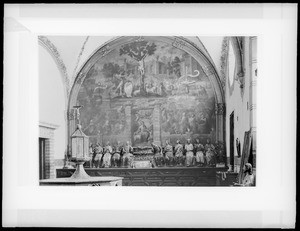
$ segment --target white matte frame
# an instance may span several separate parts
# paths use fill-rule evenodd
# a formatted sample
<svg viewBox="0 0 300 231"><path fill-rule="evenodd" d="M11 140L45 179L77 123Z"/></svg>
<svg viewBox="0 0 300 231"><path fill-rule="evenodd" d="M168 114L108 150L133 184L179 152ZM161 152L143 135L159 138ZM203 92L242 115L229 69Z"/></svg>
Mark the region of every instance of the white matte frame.
<svg viewBox="0 0 300 231"><path fill-rule="evenodd" d="M92 5L40 4L24 5L5 5L4 58L5 63L4 67L3 182L3 205L2 212L3 226L64 227L188 227L234 228L239 227L257 228L270 227L295 228L296 203L296 78L297 4L176 4ZM38 45L37 35L79 35L118 36L122 35L209 36L258 36L257 126L257 186L252 188L222 187L108 187L39 187L38 182Z"/></svg>

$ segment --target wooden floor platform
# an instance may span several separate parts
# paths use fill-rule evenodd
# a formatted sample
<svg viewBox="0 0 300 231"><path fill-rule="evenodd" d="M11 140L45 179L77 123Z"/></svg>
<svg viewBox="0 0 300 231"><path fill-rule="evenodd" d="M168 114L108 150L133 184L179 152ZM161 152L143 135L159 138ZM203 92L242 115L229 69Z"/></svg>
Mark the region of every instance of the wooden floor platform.
<svg viewBox="0 0 300 231"><path fill-rule="evenodd" d="M147 168L143 169L127 168L85 168L87 174L93 177L102 176L108 176L123 177L123 186L217 186L217 172L227 171L228 167L161 167L159 168ZM57 178L70 177L76 169L57 169L56 174Z"/></svg>

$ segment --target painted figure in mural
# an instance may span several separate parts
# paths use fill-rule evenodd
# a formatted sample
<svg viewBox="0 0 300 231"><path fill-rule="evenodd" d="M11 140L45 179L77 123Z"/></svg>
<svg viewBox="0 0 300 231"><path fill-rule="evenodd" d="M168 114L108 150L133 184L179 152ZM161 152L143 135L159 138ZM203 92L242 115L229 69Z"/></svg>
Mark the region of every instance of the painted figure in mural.
<svg viewBox="0 0 300 231"><path fill-rule="evenodd" d="M125 95L127 98L131 98L132 96L133 89L133 85L131 81L127 81L124 86L124 91Z"/></svg>
<svg viewBox="0 0 300 231"><path fill-rule="evenodd" d="M111 155L112 151L113 151L109 141L107 141L107 143L104 149L103 164L101 165L105 168L107 168L111 166Z"/></svg>
<svg viewBox="0 0 300 231"><path fill-rule="evenodd" d="M189 125L188 118L185 112L183 112L182 115L180 123L181 127L181 134L185 134L186 133L188 128L189 128Z"/></svg>
<svg viewBox="0 0 300 231"><path fill-rule="evenodd" d="M166 88L163 81L162 83L161 81L159 89L159 95L162 96L166 96L167 95Z"/></svg>
<svg viewBox="0 0 300 231"><path fill-rule="evenodd" d="M210 166L215 166L216 162L215 164L215 148L213 144L211 144L210 139L207 139L207 142L205 146L206 154L207 165Z"/></svg>
<svg viewBox="0 0 300 231"><path fill-rule="evenodd" d="M102 103L102 90L103 92L102 88L103 89L101 85L100 84L96 84L98 85L94 88L92 99L91 99L95 105L96 106L100 106Z"/></svg>
<svg viewBox="0 0 300 231"><path fill-rule="evenodd" d="M151 143L153 154L154 152L154 161L155 167L162 167L164 164L164 159L162 151L162 148L154 143L154 142Z"/></svg>
<svg viewBox="0 0 300 231"><path fill-rule="evenodd" d="M203 125L205 124L207 119L205 118L207 117L205 117L203 112L200 112L198 115L198 116L197 120L198 124Z"/></svg>
<svg viewBox="0 0 300 231"><path fill-rule="evenodd" d="M194 159L194 155L193 151L194 149L193 144L192 144L190 139L187 139L187 143L185 144L186 156L186 166L188 167L193 165Z"/></svg>
<svg viewBox="0 0 300 231"><path fill-rule="evenodd" d="M115 77L121 81L119 83L115 90L115 93L118 95L116 96L124 97L125 93L124 92L124 87L126 79L125 74L125 72L122 72L120 75L116 74Z"/></svg>
<svg viewBox="0 0 300 231"><path fill-rule="evenodd" d="M181 116L179 116L175 118L173 117L175 116L170 117L172 118L171 122L171 126L172 130L170 130L175 132L170 134L180 134L181 126L179 122L178 123L179 119L176 119ZM178 113L177 114L178 116Z"/></svg>
<svg viewBox="0 0 300 231"><path fill-rule="evenodd" d="M134 155L132 154L133 150L132 146L131 146L129 141L127 141L125 147L123 149L123 153L124 153L121 160L122 161L121 166L122 164L122 167L128 168L133 166L133 163Z"/></svg>
<svg viewBox="0 0 300 231"><path fill-rule="evenodd" d="M120 141L118 141L116 146L114 148L114 153L112 157L112 167L119 167L121 163L120 164L121 160L121 156L123 151L123 146L122 146Z"/></svg>
<svg viewBox="0 0 300 231"><path fill-rule="evenodd" d="M146 83L145 86L145 88L147 95L153 95L157 94L157 87L151 83Z"/></svg>
<svg viewBox="0 0 300 231"><path fill-rule="evenodd" d="M147 41L143 40L139 41L135 41L130 43L125 44L120 48L119 53L121 55L127 55L138 63L138 69L140 73L140 85L139 94L144 95L146 94L145 85L145 58L154 54L156 50L156 45L155 43L151 43Z"/></svg>
<svg viewBox="0 0 300 231"><path fill-rule="evenodd" d="M174 150L175 152L175 161L177 166L180 165L178 166L183 166L184 161L183 152L183 146L180 142L180 140L176 140L178 141L175 143L177 143Z"/></svg>
<svg viewBox="0 0 300 231"><path fill-rule="evenodd" d="M98 143L95 148L94 151L95 149L94 154L95 152L94 161L94 166L95 168L99 168L101 165L100 166L101 162L101 161L103 154L103 149L101 145L99 144L101 143Z"/></svg>
<svg viewBox="0 0 300 231"><path fill-rule="evenodd" d="M203 144L201 144L199 139L197 137L196 142L194 145L194 147L196 155L196 162L198 166L204 166L206 164L206 160L205 151Z"/></svg>
<svg viewBox="0 0 300 231"><path fill-rule="evenodd" d="M173 149L172 145L170 145L168 140L166 140L166 144L164 148L163 147L163 151L165 156L165 161L167 166L173 166L174 164L174 158Z"/></svg>
<svg viewBox="0 0 300 231"><path fill-rule="evenodd" d="M111 129L110 118L108 113L106 113L105 117L105 121L103 125L103 130L104 134L108 135L109 133L110 135Z"/></svg>
<svg viewBox="0 0 300 231"><path fill-rule="evenodd" d="M195 114L194 114L190 115L190 116L188 120L189 124L189 127L193 134L196 134L197 132L197 126L196 121Z"/></svg>
<svg viewBox="0 0 300 231"><path fill-rule="evenodd" d="M137 131L134 132L134 141L137 142L143 143L144 142L148 142L150 134L150 133L145 125L144 121L140 120L137 122L139 123L139 127L138 127Z"/></svg>
<svg viewBox="0 0 300 231"><path fill-rule="evenodd" d="M200 85L198 85L198 90L199 88L198 92L198 96L201 98L207 98L208 96L206 89L204 87Z"/></svg>
<svg viewBox="0 0 300 231"><path fill-rule="evenodd" d="M91 119L88 124L83 130L84 133L89 134L93 134L96 130L96 126L93 119Z"/></svg>
<svg viewBox="0 0 300 231"><path fill-rule="evenodd" d="M92 168L93 167L94 157L94 146L92 143L89 148L89 155L90 159L89 164L89 168Z"/></svg>

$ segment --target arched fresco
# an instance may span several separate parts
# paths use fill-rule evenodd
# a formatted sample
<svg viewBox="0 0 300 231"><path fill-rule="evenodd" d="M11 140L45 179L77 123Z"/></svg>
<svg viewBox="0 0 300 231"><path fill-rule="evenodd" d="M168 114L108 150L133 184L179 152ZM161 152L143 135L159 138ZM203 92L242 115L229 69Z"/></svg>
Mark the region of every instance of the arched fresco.
<svg viewBox="0 0 300 231"><path fill-rule="evenodd" d="M199 57L189 53L179 45L164 40L153 37L130 37L136 39L131 39L115 44L112 49L107 48L102 51L94 54L84 67L85 72L80 73L73 91L73 96L76 100L71 100L70 105L82 105L80 113L82 128L86 135L90 136L91 142L105 142L109 140L112 144L118 141L124 142L130 140L134 146L148 146L152 140L160 143L167 139L174 143L176 139L184 140L189 137L193 139L198 138L203 139L207 137L215 138L217 105L221 103L216 92L216 87L211 81L211 73L206 70L210 68L199 63Z"/></svg>

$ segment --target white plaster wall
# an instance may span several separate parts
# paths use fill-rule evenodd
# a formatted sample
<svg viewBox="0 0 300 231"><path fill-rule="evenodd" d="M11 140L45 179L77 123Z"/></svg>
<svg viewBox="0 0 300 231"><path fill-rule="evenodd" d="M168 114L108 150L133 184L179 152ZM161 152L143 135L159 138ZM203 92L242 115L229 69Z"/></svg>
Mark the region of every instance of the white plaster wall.
<svg viewBox="0 0 300 231"><path fill-rule="evenodd" d="M87 36L47 36L48 39L54 44L58 51L66 67L67 71L69 77L72 77L72 74L76 65L78 56L80 52L82 46L86 37Z"/></svg>
<svg viewBox="0 0 300 231"><path fill-rule="evenodd" d="M65 104L65 97L64 88L62 80L61 75L54 60L48 51L43 47L39 45L39 121L46 122L60 126L54 131L54 159L63 159L66 145L66 125L64 116Z"/></svg>
<svg viewBox="0 0 300 231"><path fill-rule="evenodd" d="M94 52L106 43L116 37L108 36L92 36L88 38L88 42L86 44L79 62L78 64L77 71L77 73L80 69L91 56Z"/></svg>
<svg viewBox="0 0 300 231"><path fill-rule="evenodd" d="M221 58L222 48L222 44L224 37L222 36L208 37L210 36L203 36L198 38L200 39L210 56L214 63L218 73L220 76Z"/></svg>
<svg viewBox="0 0 300 231"><path fill-rule="evenodd" d="M243 149L244 139L244 135L246 131L249 131L250 127L250 78L251 71L250 68L250 63L249 42L249 38L246 38L245 45L245 61L245 82L243 90L244 92L242 96L241 89L239 83L234 79L234 88L232 93L230 96L229 83L229 78L226 79L226 129L227 157L231 156L230 155L230 139L229 135L230 129L230 115L234 110L234 156L237 157L237 152L235 142L236 138L239 138L241 145L241 154ZM235 164L239 164L239 162L235 162Z"/></svg>

